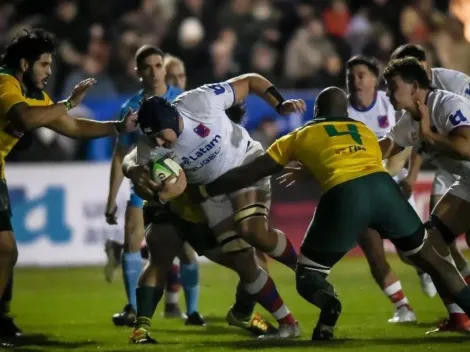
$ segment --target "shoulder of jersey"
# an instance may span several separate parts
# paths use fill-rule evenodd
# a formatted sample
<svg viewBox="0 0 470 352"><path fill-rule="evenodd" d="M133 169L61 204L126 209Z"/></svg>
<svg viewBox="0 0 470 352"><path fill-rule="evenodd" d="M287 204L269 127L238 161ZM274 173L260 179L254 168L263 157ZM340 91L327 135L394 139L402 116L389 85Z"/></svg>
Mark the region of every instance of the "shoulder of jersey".
<svg viewBox="0 0 470 352"><path fill-rule="evenodd" d="M171 86L168 86L168 91L167 96L169 100L173 100L174 99L178 96L184 92L183 90L177 87L173 86L169 85Z"/></svg>
<svg viewBox="0 0 470 352"><path fill-rule="evenodd" d="M130 98L122 104L121 109L132 108L139 107L142 99L143 98L142 91L139 91L138 93Z"/></svg>
<svg viewBox="0 0 470 352"><path fill-rule="evenodd" d="M2 85L8 83L10 83L18 86L19 88L20 86L18 80L13 76L7 73L4 73L0 72L0 84Z"/></svg>
<svg viewBox="0 0 470 352"><path fill-rule="evenodd" d="M442 107L446 110L448 109L453 110L456 106L456 104L464 104L470 107L470 101L460 95L456 94L452 92L439 89L436 89L437 99L438 104L443 105Z"/></svg>

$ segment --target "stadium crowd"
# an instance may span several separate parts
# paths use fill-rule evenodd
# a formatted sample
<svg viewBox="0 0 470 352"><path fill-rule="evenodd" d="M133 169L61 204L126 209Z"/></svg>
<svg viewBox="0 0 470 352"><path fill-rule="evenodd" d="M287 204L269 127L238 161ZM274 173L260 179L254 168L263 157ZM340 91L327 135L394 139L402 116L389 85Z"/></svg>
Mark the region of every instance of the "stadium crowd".
<svg viewBox="0 0 470 352"><path fill-rule="evenodd" d="M56 99L63 98L77 82L88 77L95 77L98 82L88 93L87 99L118 99L139 90L133 60L136 49L143 44L155 45L183 60L187 70L189 89L205 83L220 81L244 72L258 72L283 89L302 89L321 88L331 85L344 86L345 63L352 55L363 54L376 57L382 64L386 63L393 49L406 42L418 43L426 48L432 65L445 67L470 74L470 44L465 40L463 23L448 14L449 1L417 0L374 0L370 1L320 0L102 0L41 0L6 0L0 6L0 44L5 44L24 28L41 27L57 35L60 44L52 76L48 81L47 92ZM12 160L44 160L43 155L48 154L50 160L68 160L83 157L79 149L85 146L41 131L39 146L54 140L53 150L63 152L55 158L38 148L30 149L30 156L12 154ZM267 134L277 137L278 131L270 119L262 121L256 133L262 138Z"/></svg>

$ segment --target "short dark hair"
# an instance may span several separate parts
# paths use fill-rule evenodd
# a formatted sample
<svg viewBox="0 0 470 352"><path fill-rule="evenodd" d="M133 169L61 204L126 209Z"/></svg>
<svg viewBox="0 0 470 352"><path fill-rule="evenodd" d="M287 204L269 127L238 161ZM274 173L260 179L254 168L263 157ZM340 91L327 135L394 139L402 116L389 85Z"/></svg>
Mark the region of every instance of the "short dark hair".
<svg viewBox="0 0 470 352"><path fill-rule="evenodd" d="M1 65L9 68L16 69L20 68L20 59L26 59L31 64L38 60L41 55L47 53L54 54L57 46L57 42L54 35L40 28L29 30L24 30L25 34L16 37L5 49L5 53L1 61Z"/></svg>
<svg viewBox="0 0 470 352"><path fill-rule="evenodd" d="M431 82L429 77L426 71L416 58L410 57L403 57L405 58L397 59L393 60L388 63L384 70L384 79L388 81L396 76L400 76L405 82L410 83L417 82L420 88L431 88Z"/></svg>
<svg viewBox="0 0 470 352"><path fill-rule="evenodd" d="M426 61L426 52L422 46L415 44L404 44L395 49L391 55L391 60L404 58L405 57L412 57L418 60L419 61Z"/></svg>
<svg viewBox="0 0 470 352"><path fill-rule="evenodd" d="M374 58L361 55L356 55L349 59L346 64L347 70L351 70L354 67L358 65L365 65L369 70L372 73L377 77L379 77L379 72L380 70L378 61Z"/></svg>
<svg viewBox="0 0 470 352"><path fill-rule="evenodd" d="M244 120L246 116L246 108L244 103L238 103L233 105L225 111L230 120L237 124L243 124Z"/></svg>
<svg viewBox="0 0 470 352"><path fill-rule="evenodd" d="M148 45L144 45L138 49L135 55L135 59L137 68L141 67L144 60L148 57L152 55L157 55L162 57L162 60L165 56L165 55L163 51L159 48L154 46Z"/></svg>

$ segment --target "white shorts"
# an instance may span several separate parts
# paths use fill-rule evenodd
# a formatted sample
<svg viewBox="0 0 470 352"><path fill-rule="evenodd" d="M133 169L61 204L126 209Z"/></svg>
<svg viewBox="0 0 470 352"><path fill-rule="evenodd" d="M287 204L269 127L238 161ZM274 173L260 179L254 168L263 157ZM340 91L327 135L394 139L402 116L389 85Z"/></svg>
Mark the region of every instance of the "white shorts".
<svg viewBox="0 0 470 352"><path fill-rule="evenodd" d="M459 177L446 171L441 169L440 169L436 171L435 176L433 181L431 195L436 196L440 196L444 195L449 188L457 181L458 178Z"/></svg>
<svg viewBox="0 0 470 352"><path fill-rule="evenodd" d="M231 201L233 197L246 192L256 190L260 190L270 192L271 188L270 181L270 177L267 177L260 180L252 186L237 191L231 194L212 197L201 203L202 208L207 218L209 227L213 228L228 218L233 217L234 213L235 213ZM254 141L250 141L250 146L241 165L248 163L263 153L264 150L259 142ZM270 201L269 204L264 205L269 209L270 207Z"/></svg>

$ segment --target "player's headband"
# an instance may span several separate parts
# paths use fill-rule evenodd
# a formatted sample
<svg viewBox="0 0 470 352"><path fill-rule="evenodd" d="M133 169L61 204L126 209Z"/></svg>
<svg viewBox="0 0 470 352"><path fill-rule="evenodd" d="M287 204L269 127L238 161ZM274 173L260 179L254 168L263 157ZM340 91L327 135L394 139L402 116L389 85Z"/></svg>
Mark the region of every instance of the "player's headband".
<svg viewBox="0 0 470 352"><path fill-rule="evenodd" d="M138 112L138 123L143 133L147 135L154 135L166 129L172 129L178 137L180 133L179 128L179 114L175 107L165 99L157 96L153 96L143 101Z"/></svg>

